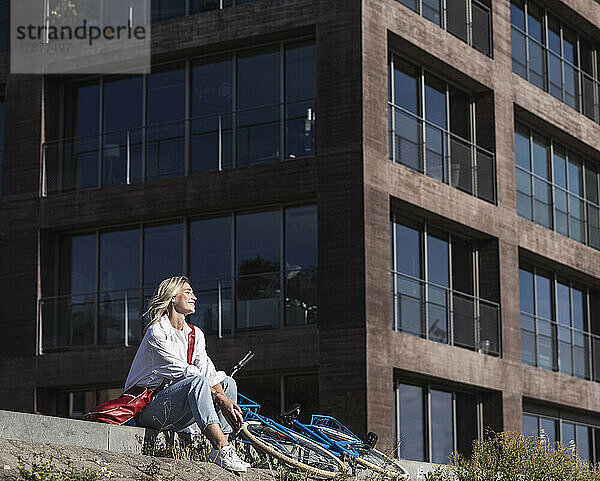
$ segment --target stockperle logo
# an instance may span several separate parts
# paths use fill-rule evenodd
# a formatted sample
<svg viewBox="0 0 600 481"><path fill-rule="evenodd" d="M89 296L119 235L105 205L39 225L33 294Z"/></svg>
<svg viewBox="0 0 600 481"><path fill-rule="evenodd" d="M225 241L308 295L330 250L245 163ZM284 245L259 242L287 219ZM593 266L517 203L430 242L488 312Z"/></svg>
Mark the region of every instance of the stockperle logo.
<svg viewBox="0 0 600 481"><path fill-rule="evenodd" d="M106 74L115 73L143 73L148 71L150 66L150 15L149 0L43 0L11 0L10 45L11 73L51 74L92 73Z"/></svg>

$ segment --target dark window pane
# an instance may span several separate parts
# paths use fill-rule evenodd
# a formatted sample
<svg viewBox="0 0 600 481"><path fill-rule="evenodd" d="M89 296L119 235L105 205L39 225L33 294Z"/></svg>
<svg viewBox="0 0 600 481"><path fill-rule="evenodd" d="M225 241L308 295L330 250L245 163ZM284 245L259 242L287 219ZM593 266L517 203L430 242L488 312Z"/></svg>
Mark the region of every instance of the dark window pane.
<svg viewBox="0 0 600 481"><path fill-rule="evenodd" d="M425 95L425 119L446 130L447 123L446 110L446 84L434 77L426 74Z"/></svg>
<svg viewBox="0 0 600 481"><path fill-rule="evenodd" d="M564 148L559 145L555 144L553 149L554 171L554 183L566 189L567 185L566 166L566 153Z"/></svg>
<svg viewBox="0 0 600 481"><path fill-rule="evenodd" d="M471 457L473 441L478 439L477 420L477 406L476 397L470 394L460 392L456 392L456 414L457 436L457 444L456 448L458 452L467 457Z"/></svg>
<svg viewBox="0 0 600 481"><path fill-rule="evenodd" d="M311 415L319 412L319 380L317 374L308 374L306 375L293 375L285 376L284 380L285 392L284 390L285 409L289 408L294 403L299 403L301 407L299 421L307 423L311 421Z"/></svg>
<svg viewBox="0 0 600 481"><path fill-rule="evenodd" d="M86 235L82 236L66 237L61 240L61 283L60 290L61 294L75 294L45 306L44 317L44 345L50 347L61 347L73 345L85 345L94 343L94 323L96 307L96 235Z"/></svg>
<svg viewBox="0 0 600 481"><path fill-rule="evenodd" d="M315 58L316 50L314 44L296 44L286 46L285 57L285 87L286 109L286 157L293 158L314 155L315 116L314 111L314 103L316 79L316 63Z"/></svg>
<svg viewBox="0 0 600 481"><path fill-rule="evenodd" d="M523 434L527 436L533 436L537 437L539 435L538 430L538 417L533 415L523 414Z"/></svg>
<svg viewBox="0 0 600 481"><path fill-rule="evenodd" d="M530 150L529 129L526 128L519 124L517 124L515 131L515 156L516 164L521 167L527 170L531 170L531 157Z"/></svg>
<svg viewBox="0 0 600 481"><path fill-rule="evenodd" d="M151 127L147 127L146 152L146 175L148 179L160 178L183 175L185 158L185 124L182 120L185 116L185 70L183 65L178 64L165 67L154 68L152 72L147 79L147 124Z"/></svg>
<svg viewBox="0 0 600 481"><path fill-rule="evenodd" d="M567 445L570 443L575 443L575 424L563 421L559 424L561 424L561 438L560 440L562 444Z"/></svg>
<svg viewBox="0 0 600 481"><path fill-rule="evenodd" d="M592 444L591 437L591 428L583 425L576 425L576 445L577 455L583 460L587 462L593 461L593 455L591 451Z"/></svg>
<svg viewBox="0 0 600 481"><path fill-rule="evenodd" d="M595 170L590 167L591 166L586 165L585 174L585 195L586 199L598 205L598 189L597 174Z"/></svg>
<svg viewBox="0 0 600 481"><path fill-rule="evenodd" d="M421 278L421 265L420 242L421 237L419 230L398 223L394 223L396 240L395 251L395 259L396 263L395 270L412 276L417 278Z"/></svg>
<svg viewBox="0 0 600 481"><path fill-rule="evenodd" d="M552 419L544 418L540 418L540 436L545 437L548 442L550 446L555 446L554 445L558 439L557 436L557 430L556 421Z"/></svg>
<svg viewBox="0 0 600 481"><path fill-rule="evenodd" d="M571 314L570 291L570 287L561 282L557 282L556 287L556 304L557 302L556 311L556 321L564 325L569 326L571 325Z"/></svg>
<svg viewBox="0 0 600 481"><path fill-rule="evenodd" d="M280 160L280 121L281 111L279 106L280 100L280 54L279 49L269 48L242 53L238 56L237 69L238 88L237 99L238 107L241 111L238 115L238 154L237 158L239 166Z"/></svg>
<svg viewBox="0 0 600 481"><path fill-rule="evenodd" d="M196 305L196 313L189 318L206 332L219 332L219 323L222 333L231 331L233 317L232 306L232 216L194 221L190 223L190 278L197 298Z"/></svg>
<svg viewBox="0 0 600 481"><path fill-rule="evenodd" d="M400 458L421 461L425 461L425 437L423 403L423 387L401 384L398 386L399 396L399 428L398 441L400 445Z"/></svg>
<svg viewBox="0 0 600 481"><path fill-rule="evenodd" d="M525 15L523 2L519 0L513 0L510 5L511 17L511 24L519 28L525 32Z"/></svg>
<svg viewBox="0 0 600 481"><path fill-rule="evenodd" d="M418 0L396 0L400 3L404 5L415 12L419 13L419 4Z"/></svg>
<svg viewBox="0 0 600 481"><path fill-rule="evenodd" d="M561 54L561 49L560 26L560 21L552 16L548 16L548 48L560 56Z"/></svg>
<svg viewBox="0 0 600 481"><path fill-rule="evenodd" d="M417 67L403 60L398 57L394 56L394 104L403 108L417 115L420 114L419 101L419 89L418 85L419 71Z"/></svg>
<svg viewBox="0 0 600 481"><path fill-rule="evenodd" d="M124 331L126 314L131 321L129 334L138 337L139 331L139 290L140 283L139 274L140 270L139 263L139 229L100 233L100 283L98 325L98 343L103 344L112 344L124 342Z"/></svg>
<svg viewBox="0 0 600 481"><path fill-rule="evenodd" d="M534 297L533 278L533 274L529 271L524 269L520 269L519 272L520 305L520 310L527 313L534 314Z"/></svg>
<svg viewBox="0 0 600 481"><path fill-rule="evenodd" d="M454 290L469 294L473 294L473 247L471 242L457 238L453 238L452 245L452 287Z"/></svg>
<svg viewBox="0 0 600 481"><path fill-rule="evenodd" d="M233 108L233 64L230 56L222 56L204 59L194 62L192 68L192 85L191 89L192 101L191 109L193 120L191 124L192 137L191 144L191 169L193 173L233 167L232 151L233 145L233 137L232 133L233 119L231 112Z"/></svg>
<svg viewBox="0 0 600 481"><path fill-rule="evenodd" d="M464 0L446 0L446 12L447 30L454 35L467 43L467 2Z"/></svg>
<svg viewBox="0 0 600 481"><path fill-rule="evenodd" d="M238 329L246 329L270 327L278 327L280 318L279 311L280 305L281 281L279 272L280 264L280 212L276 211L237 215L236 223L237 269L238 280L237 291L238 295L237 306L237 315Z"/></svg>
<svg viewBox="0 0 600 481"><path fill-rule="evenodd" d="M450 131L463 139L471 141L471 113L470 108L471 104L469 95L451 86L449 87L450 107Z"/></svg>
<svg viewBox="0 0 600 481"><path fill-rule="evenodd" d="M548 139L534 133L533 138L533 169L534 173L546 179L550 179L549 160L549 154L548 156L549 148Z"/></svg>
<svg viewBox="0 0 600 481"><path fill-rule="evenodd" d="M141 179L141 135L143 92L142 76L104 82L104 129L103 148L103 185L107 186L127 183L128 180L133 182Z"/></svg>
<svg viewBox="0 0 600 481"><path fill-rule="evenodd" d="M543 42L542 19L542 12L540 8L536 5L528 1L528 15L527 22L528 20L527 31L528 35L536 40L541 43Z"/></svg>
<svg viewBox="0 0 600 481"><path fill-rule="evenodd" d="M144 228L144 280L143 285L151 291L153 291L163 279L181 274L183 270L183 223L171 224L148 227Z"/></svg>
<svg viewBox="0 0 600 481"><path fill-rule="evenodd" d="M317 210L315 205L303 207L286 209L285 214L285 273L286 325L298 325L315 323L317 303L316 288L317 244Z"/></svg>
<svg viewBox="0 0 600 481"><path fill-rule="evenodd" d="M175 17L185 15L185 0L152 0L151 5L151 18L152 22L166 20Z"/></svg>
<svg viewBox="0 0 600 481"><path fill-rule="evenodd" d="M449 269L448 246L448 240L429 235L427 238L428 243L427 244L428 281L445 287L449 287Z"/></svg>
<svg viewBox="0 0 600 481"><path fill-rule="evenodd" d="M431 21L441 27L441 0L422 0L422 13L423 17Z"/></svg>
<svg viewBox="0 0 600 481"><path fill-rule="evenodd" d="M537 306L536 313L537 315L547 319L552 319L552 283L550 278L540 274L536 274L535 279L536 284Z"/></svg>
<svg viewBox="0 0 600 481"><path fill-rule="evenodd" d="M442 391L430 390L431 414L431 445L432 457L431 462L436 463L447 463L449 456L454 450L453 433L453 422L452 393Z"/></svg>

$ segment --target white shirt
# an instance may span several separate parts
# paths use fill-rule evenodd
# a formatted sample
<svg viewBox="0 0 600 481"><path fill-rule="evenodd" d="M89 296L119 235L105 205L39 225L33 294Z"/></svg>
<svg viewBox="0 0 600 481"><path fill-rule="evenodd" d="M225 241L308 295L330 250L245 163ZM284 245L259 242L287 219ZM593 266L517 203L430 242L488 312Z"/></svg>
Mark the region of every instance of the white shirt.
<svg viewBox="0 0 600 481"><path fill-rule="evenodd" d="M179 331L172 326L167 316L163 316L161 320L148 328L140 344L130 369L125 385L125 391L134 386L142 386L152 388L158 388L164 381L179 380L189 377L201 375L207 378L211 387L221 382L227 375L222 371L217 371L206 351L206 343L204 335L198 327L194 326L195 334L195 341L191 365L187 363L189 325L184 323L183 330Z"/></svg>

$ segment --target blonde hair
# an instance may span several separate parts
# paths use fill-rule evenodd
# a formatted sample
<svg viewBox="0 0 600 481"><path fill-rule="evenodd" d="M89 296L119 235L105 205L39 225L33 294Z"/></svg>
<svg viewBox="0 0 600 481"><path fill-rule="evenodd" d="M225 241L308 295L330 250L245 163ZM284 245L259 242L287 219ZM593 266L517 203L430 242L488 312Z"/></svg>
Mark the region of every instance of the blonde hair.
<svg viewBox="0 0 600 481"><path fill-rule="evenodd" d="M176 296L187 282L189 284L188 278L184 276L175 276L163 280L159 285L156 291L149 302L147 311L142 316L149 316L149 321L144 331L154 324L160 321L163 316L167 314L172 297Z"/></svg>

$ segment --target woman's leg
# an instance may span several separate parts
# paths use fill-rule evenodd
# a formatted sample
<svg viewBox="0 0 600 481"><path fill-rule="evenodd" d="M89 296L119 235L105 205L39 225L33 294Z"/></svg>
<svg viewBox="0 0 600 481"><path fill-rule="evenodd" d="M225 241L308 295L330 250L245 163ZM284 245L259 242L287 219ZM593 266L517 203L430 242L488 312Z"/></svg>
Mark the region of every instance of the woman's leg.
<svg viewBox="0 0 600 481"><path fill-rule="evenodd" d="M221 384L226 396L235 403L237 403L237 385L234 379L228 376L221 382ZM220 424L224 433L229 434L232 432L232 428L226 420L222 413L220 408L217 407L217 416L218 414Z"/></svg>
<svg viewBox="0 0 600 481"><path fill-rule="evenodd" d="M170 386L155 394L150 404L137 416L136 421L139 426L147 427L159 430L180 430L195 422L215 447L221 447L227 445L227 441L221 430L220 419L215 410L209 384L204 376L196 376L184 379Z"/></svg>

